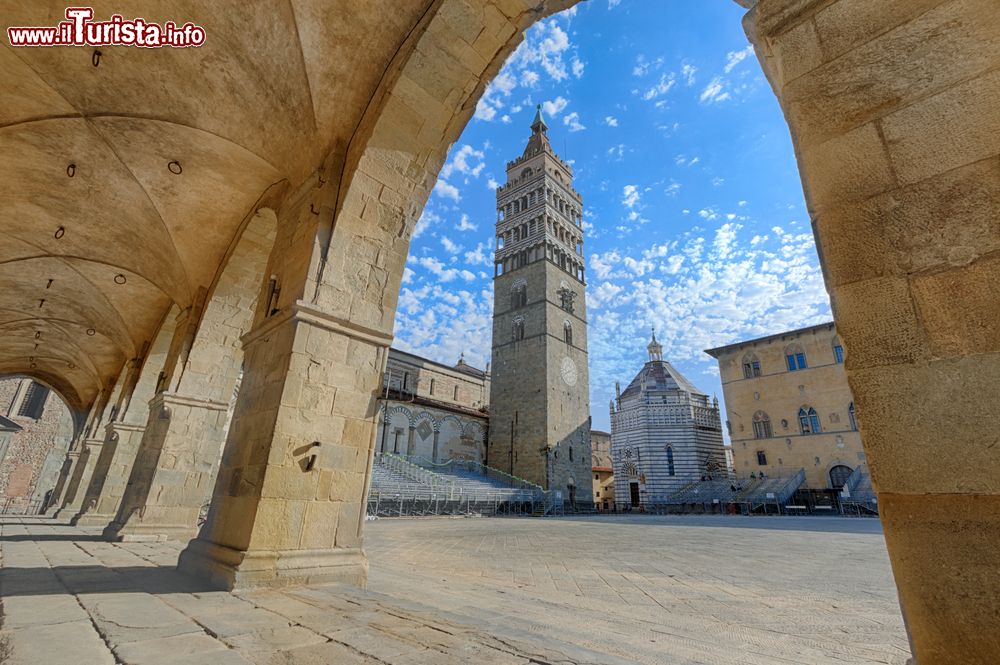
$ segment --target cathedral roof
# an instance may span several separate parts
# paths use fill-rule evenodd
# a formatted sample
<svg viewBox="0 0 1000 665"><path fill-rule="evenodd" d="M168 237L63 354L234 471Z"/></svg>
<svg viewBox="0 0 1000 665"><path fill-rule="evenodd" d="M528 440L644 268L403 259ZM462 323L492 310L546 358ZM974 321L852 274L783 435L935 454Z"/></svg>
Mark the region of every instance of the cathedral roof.
<svg viewBox="0 0 1000 665"><path fill-rule="evenodd" d="M486 373L482 370L478 369L467 363L464 359L464 353L462 353L458 362L454 367L455 370L473 376L480 378L484 377Z"/></svg>
<svg viewBox="0 0 1000 665"><path fill-rule="evenodd" d="M622 399L641 394L643 384L649 390L660 392L681 391L697 394L703 394L673 366L669 362L661 360L652 360L647 362L627 387L621 394Z"/></svg>

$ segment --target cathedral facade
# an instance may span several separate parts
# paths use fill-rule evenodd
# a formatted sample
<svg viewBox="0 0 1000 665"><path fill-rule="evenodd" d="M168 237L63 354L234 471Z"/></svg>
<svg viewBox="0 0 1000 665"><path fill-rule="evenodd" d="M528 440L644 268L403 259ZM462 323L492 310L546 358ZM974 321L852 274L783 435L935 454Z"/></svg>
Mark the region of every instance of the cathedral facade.
<svg viewBox="0 0 1000 665"><path fill-rule="evenodd" d="M379 406L379 419L375 445L376 452L419 457L429 461L438 462L450 459L460 459L485 464L492 464L488 457L488 403L490 387L490 373L467 364L463 356L453 367L393 348L389 353Z"/></svg>
<svg viewBox="0 0 1000 665"><path fill-rule="evenodd" d="M707 477L726 477L727 469L718 401L701 392L668 362L663 360L662 349L654 334L647 348L649 359L623 392L616 384L616 398L611 403L611 450L614 475L615 502L619 509L656 505L691 483Z"/></svg>
<svg viewBox="0 0 1000 665"><path fill-rule="evenodd" d="M532 134L522 155L507 164L506 182L497 189L496 255L495 260L490 436L490 465L540 485L571 506L584 507L592 505L588 359L581 195L572 187L572 167L556 155L547 137L547 127L539 110L531 127Z"/></svg>

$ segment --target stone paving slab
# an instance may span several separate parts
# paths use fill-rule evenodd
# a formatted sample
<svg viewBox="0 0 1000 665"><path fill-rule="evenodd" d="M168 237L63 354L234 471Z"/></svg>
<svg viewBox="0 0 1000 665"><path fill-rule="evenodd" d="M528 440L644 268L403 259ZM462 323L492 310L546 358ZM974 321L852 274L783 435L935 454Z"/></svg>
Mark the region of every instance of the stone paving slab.
<svg viewBox="0 0 1000 665"><path fill-rule="evenodd" d="M368 589L331 585L228 594L177 573L173 566L182 543L104 543L96 530L69 527L55 520L0 517L0 597L4 603L0 633L0 662L16 665L106 664L139 665L537 665L713 664L742 665L904 663L908 652L882 537L877 521L826 519L608 517L583 519L383 520L368 525L366 544L372 566Z"/></svg>

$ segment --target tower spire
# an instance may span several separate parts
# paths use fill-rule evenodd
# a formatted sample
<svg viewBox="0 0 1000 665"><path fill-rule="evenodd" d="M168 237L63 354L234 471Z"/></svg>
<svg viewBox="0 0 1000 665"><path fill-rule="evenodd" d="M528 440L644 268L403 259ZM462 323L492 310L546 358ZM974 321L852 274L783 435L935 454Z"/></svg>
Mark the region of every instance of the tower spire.
<svg viewBox="0 0 1000 665"><path fill-rule="evenodd" d="M531 125L532 132L536 134L539 133L543 133L547 130L547 126L543 118L540 103L536 107L536 114Z"/></svg>

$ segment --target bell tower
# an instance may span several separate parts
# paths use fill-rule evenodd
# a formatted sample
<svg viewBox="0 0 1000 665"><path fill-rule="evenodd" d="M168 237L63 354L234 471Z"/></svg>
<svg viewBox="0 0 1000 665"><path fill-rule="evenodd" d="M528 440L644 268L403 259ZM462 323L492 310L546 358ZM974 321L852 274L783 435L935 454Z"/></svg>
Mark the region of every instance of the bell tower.
<svg viewBox="0 0 1000 665"><path fill-rule="evenodd" d="M539 106L531 127L531 135L522 155L506 165L506 182L497 189L496 253L495 260L489 465L559 493L568 509L592 506L591 457L586 306L581 195L572 186L572 168L555 154L547 135L547 127Z"/></svg>

